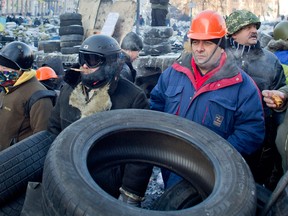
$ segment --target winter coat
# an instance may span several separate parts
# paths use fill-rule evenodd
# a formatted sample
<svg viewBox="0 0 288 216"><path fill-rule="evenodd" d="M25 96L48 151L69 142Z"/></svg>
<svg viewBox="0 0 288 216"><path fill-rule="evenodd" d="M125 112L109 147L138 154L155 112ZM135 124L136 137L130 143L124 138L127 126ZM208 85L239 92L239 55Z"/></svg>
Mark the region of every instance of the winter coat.
<svg viewBox="0 0 288 216"><path fill-rule="evenodd" d="M210 129L218 134L228 141L243 155L248 155L260 148L264 137L264 129L265 131L263 111L259 91L252 79L243 71L237 67L233 61L221 57L223 66L197 90L194 75L196 68L192 68L191 63L192 54L182 54L180 59L162 73L157 84L152 91L150 97L150 109L156 110L178 115L198 123Z"/></svg>
<svg viewBox="0 0 288 216"><path fill-rule="evenodd" d="M0 130L0 150L7 148L11 145L37 132L47 129L47 125L49 116L53 106L51 99L45 98L40 99L32 106L30 111L29 116L25 116L24 111L24 106L34 92L47 89L35 78L36 71L29 71L31 72L26 72L20 77L15 85L10 87L4 91L0 92L0 117L1 121Z"/></svg>
<svg viewBox="0 0 288 216"><path fill-rule="evenodd" d="M279 126L277 130L276 143L277 148L279 153L280 153L282 160L282 165L284 173L288 170L288 113L287 104L286 107L286 111L284 120ZM279 89L281 91L288 95L288 85L285 86Z"/></svg>
<svg viewBox="0 0 288 216"><path fill-rule="evenodd" d="M125 64L124 64L122 69L120 73L122 77L123 77L134 83L136 78L137 73L132 64L130 56L127 54L123 53L124 58L125 60Z"/></svg>
<svg viewBox="0 0 288 216"><path fill-rule="evenodd" d="M280 40L276 40L272 39L273 40L270 40L266 48L270 51L274 53L277 57L282 65L286 78L286 84L288 84L288 41L285 41L281 39Z"/></svg>
<svg viewBox="0 0 288 216"><path fill-rule="evenodd" d="M144 92L138 87L124 78L120 78L116 90L110 95L106 94L103 90L103 97L99 99L104 107L100 107L96 97L92 98L91 101L87 104L84 97L86 96L82 94L82 85L78 78L77 79L67 76L64 78L68 84L64 84L61 90L56 103L55 107L52 112L49 122L49 131L55 134L59 134L63 130L72 123L83 117L91 115L97 112L102 111L117 109L133 108L142 109L149 109L148 101ZM89 103L92 105L89 107ZM79 103L84 102L81 104Z"/></svg>
<svg viewBox="0 0 288 216"><path fill-rule="evenodd" d="M288 152L287 148L288 142L288 117L287 104L286 107L286 113L284 119L284 121L279 126L277 130L276 143L277 148L279 153L280 153L282 160L282 165L284 173L288 170ZM283 67L286 78L286 84L288 84L288 41L280 40L276 40L272 39L267 45L267 49L274 53L277 56L281 63ZM279 90L287 94L288 96L288 85L281 87Z"/></svg>
<svg viewBox="0 0 288 216"><path fill-rule="evenodd" d="M255 45L250 47L241 45L234 41L230 37L230 47L226 49L228 53L236 62L239 67L240 67L254 80L260 91L267 90L276 90L285 85L285 75L282 66L276 56L271 52L265 49L261 49L259 42ZM268 154L267 149L276 149L275 143L276 133L277 128L282 121L284 117L283 113L276 112L272 109L268 107L264 101L262 100L265 114L265 124L266 128L265 135L265 139L263 145L264 151ZM268 156L266 160L275 160L273 159L268 159Z"/></svg>
<svg viewBox="0 0 288 216"><path fill-rule="evenodd" d="M259 42L254 46L247 46L239 45L235 42L233 43L230 39L229 47L225 49L228 55L231 55L235 61L237 65L249 75L255 82L261 92L264 90L275 90L285 85L285 75L282 67L279 61L275 55L271 52L265 49L261 49ZM272 110L267 107L266 103L263 103L264 106L265 116L268 117L271 115Z"/></svg>
<svg viewBox="0 0 288 216"><path fill-rule="evenodd" d="M111 92L105 86L100 89L97 89L96 95L89 96L90 100L87 104L83 92L83 86L81 82L81 77L79 72L75 73L68 73L65 76L65 80L66 84L62 87L61 91L51 115L48 126L48 130L54 134L58 134L71 124L79 119L93 114L99 112L120 109L127 109L131 108L138 109L149 109L149 104L145 94L141 89L126 79L120 77L115 89ZM141 165L127 164L124 172L122 188L141 197L143 197L152 172L152 166L144 164L143 166ZM112 195L117 197L118 193ZM141 175L139 175L139 170L141 170ZM119 192L119 186L116 191ZM96 122L94 126L97 126ZM103 176L107 174L104 173Z"/></svg>

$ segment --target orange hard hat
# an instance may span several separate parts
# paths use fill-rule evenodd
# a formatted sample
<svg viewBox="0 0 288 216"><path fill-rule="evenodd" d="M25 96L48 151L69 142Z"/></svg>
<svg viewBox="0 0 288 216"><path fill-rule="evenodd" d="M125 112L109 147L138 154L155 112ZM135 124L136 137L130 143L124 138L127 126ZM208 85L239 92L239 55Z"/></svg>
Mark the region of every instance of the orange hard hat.
<svg viewBox="0 0 288 216"><path fill-rule="evenodd" d="M36 76L39 81L47 80L53 78L58 78L57 74L55 72L52 68L45 66L46 67L41 67L36 70Z"/></svg>
<svg viewBox="0 0 288 216"><path fill-rule="evenodd" d="M227 32L227 29L226 24L224 19L221 15L214 11L210 10L206 10L201 12L197 15L195 17L192 21L190 29L187 35L188 37L189 38L199 40L209 40L214 39L221 38L225 36Z"/></svg>

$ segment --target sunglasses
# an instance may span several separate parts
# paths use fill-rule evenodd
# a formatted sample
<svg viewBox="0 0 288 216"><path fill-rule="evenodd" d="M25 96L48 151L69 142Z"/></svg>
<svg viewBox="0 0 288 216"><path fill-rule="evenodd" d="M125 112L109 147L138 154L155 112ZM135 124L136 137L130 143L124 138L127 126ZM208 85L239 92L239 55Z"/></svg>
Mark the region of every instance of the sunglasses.
<svg viewBox="0 0 288 216"><path fill-rule="evenodd" d="M8 81L15 82L16 82L19 77L19 74L15 71L0 71L0 84L1 84Z"/></svg>
<svg viewBox="0 0 288 216"><path fill-rule="evenodd" d="M83 53L79 52L79 63L82 67L85 63L88 67L93 68L95 68L103 64L104 62L105 64L105 60L106 60L104 56L97 54L91 54Z"/></svg>

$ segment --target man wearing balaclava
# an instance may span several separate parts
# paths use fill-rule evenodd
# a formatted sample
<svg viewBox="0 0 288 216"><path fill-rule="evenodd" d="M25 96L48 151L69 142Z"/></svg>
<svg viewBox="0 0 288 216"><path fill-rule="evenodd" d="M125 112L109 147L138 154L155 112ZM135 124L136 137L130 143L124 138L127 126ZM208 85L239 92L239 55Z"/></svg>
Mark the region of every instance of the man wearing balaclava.
<svg viewBox="0 0 288 216"><path fill-rule="evenodd" d="M0 98L0 117L1 121L0 128L0 151L7 148L12 145L35 133L47 129L47 124L50 112L53 106L52 102L50 98L41 98L33 105L29 111L29 115L26 114L24 107L26 105L33 93L39 90L48 90L35 78L36 71L32 69L34 58L32 50L29 46L22 42L14 41L4 46L0 52L0 85L1 89Z"/></svg>

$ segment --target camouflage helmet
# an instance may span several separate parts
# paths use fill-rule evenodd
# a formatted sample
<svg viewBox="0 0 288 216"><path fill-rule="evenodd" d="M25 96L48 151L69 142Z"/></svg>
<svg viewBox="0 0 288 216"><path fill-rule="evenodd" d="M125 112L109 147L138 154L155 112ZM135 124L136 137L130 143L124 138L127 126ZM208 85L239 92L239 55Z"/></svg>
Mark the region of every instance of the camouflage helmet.
<svg viewBox="0 0 288 216"><path fill-rule="evenodd" d="M260 20L259 19L256 15L249 11L244 9L245 10L236 10L229 15L226 19L226 23L228 30L228 35L232 35L243 28L244 27L251 24L256 24L256 28L259 29L261 24Z"/></svg>
<svg viewBox="0 0 288 216"><path fill-rule="evenodd" d="M274 39L277 40L281 39L287 41L288 39L288 21L282 21L280 22L274 27L273 34Z"/></svg>

